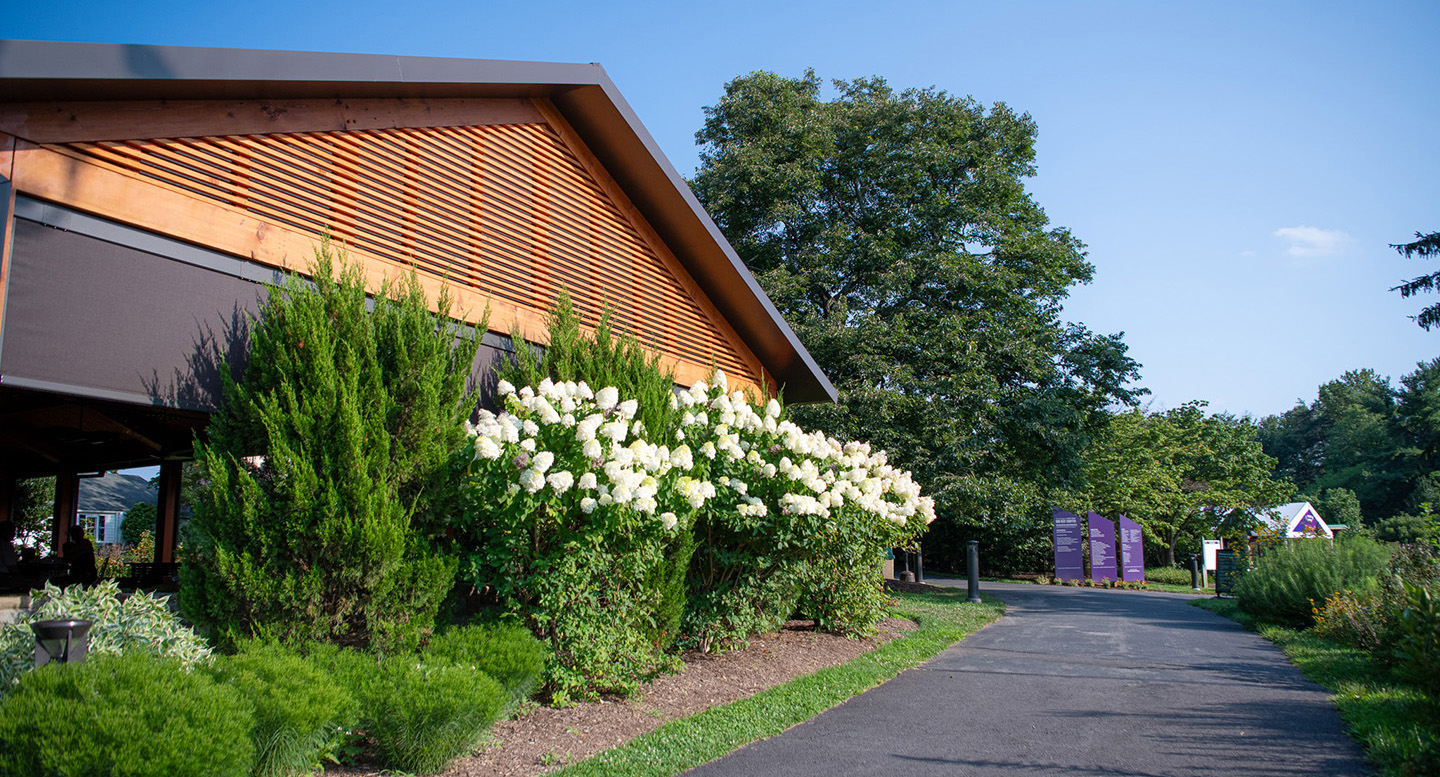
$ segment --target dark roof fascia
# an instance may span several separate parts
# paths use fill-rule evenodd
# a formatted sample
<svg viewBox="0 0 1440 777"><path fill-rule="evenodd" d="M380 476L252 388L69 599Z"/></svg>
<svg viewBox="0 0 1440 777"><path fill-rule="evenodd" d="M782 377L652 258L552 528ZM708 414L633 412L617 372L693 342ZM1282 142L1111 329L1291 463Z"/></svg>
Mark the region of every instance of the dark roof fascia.
<svg viewBox="0 0 1440 777"><path fill-rule="evenodd" d="M599 64L585 64L114 44L0 40L0 101L249 99L511 97L546 97L552 101L736 331L786 391L787 401L834 402L838 394L734 251Z"/></svg>

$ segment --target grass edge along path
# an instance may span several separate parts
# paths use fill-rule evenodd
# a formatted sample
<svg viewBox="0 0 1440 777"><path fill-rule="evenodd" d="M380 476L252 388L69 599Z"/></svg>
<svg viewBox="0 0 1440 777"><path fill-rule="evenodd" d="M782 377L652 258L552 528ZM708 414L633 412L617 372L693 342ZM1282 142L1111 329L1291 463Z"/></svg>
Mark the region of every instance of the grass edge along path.
<svg viewBox="0 0 1440 777"><path fill-rule="evenodd" d="M1385 667L1368 653L1307 632L1260 622L1242 611L1233 599L1195 599L1191 604L1231 619L1275 644L1305 677L1333 693L1331 698L1350 735L1364 750L1366 757L1387 777L1414 777L1440 773L1440 707L1415 687L1394 681Z"/></svg>
<svg viewBox="0 0 1440 777"><path fill-rule="evenodd" d="M967 604L964 589L952 593L896 594L902 602L893 615L916 620L918 628L842 665L829 667L752 696L668 723L629 742L553 773L560 777L669 777L723 756L744 745L780 733L894 677L902 671L925 662L962 638L1001 618L1005 607L999 600L984 594L982 604Z"/></svg>

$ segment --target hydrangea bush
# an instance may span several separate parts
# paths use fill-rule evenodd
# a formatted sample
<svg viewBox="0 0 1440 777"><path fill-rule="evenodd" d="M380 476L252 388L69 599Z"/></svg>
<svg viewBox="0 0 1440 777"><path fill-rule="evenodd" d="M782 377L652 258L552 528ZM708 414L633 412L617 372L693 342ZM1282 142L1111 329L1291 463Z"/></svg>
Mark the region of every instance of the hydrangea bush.
<svg viewBox="0 0 1440 777"><path fill-rule="evenodd" d="M556 653L548 678L558 699L599 690L625 690L663 660L651 636L659 603L655 588L643 585L673 533L693 529L698 546L689 566L683 645L708 649L776 628L800 605L826 629L863 632L880 616L884 601L878 564L885 547L912 545L934 516L933 501L921 495L910 475L889 465L884 453L805 431L786 419L778 400L755 405L742 392L728 392L723 372L713 380L676 393L671 401L684 416L672 439L652 440L636 417L637 403L611 387L595 390L583 383L544 381L532 388L499 383L502 414L483 413L471 430L475 453L467 482L467 507L457 526L468 548L461 574L523 616Z"/></svg>
<svg viewBox="0 0 1440 777"><path fill-rule="evenodd" d="M503 603L526 618L533 631L550 645L555 655L547 677L556 699L601 690L626 690L661 661L656 646L647 641L659 601L655 588L643 584L646 575L661 561L667 535L690 522L713 488L689 475L694 459L689 447L647 443L634 399L621 400L614 387L593 391L583 383L546 381L519 390L503 380L498 387L506 411L497 416L484 411L473 428L475 457L467 480L467 505L460 523L469 549L462 562L461 574L478 588L490 588Z"/></svg>

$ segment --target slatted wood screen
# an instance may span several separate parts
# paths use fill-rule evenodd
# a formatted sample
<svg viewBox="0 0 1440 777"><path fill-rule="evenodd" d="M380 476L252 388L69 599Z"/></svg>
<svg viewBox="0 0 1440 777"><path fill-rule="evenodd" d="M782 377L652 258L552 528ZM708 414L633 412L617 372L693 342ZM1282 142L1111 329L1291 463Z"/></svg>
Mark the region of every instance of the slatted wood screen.
<svg viewBox="0 0 1440 777"><path fill-rule="evenodd" d="M512 124L68 143L51 145L99 165L158 182L204 200L311 233L324 231L360 251L416 266L419 270L530 309L549 310L561 287L567 288L582 319L593 327L606 304L613 309L616 327L658 350L700 365L716 364L731 375L758 384L755 373L563 141L548 125Z"/></svg>

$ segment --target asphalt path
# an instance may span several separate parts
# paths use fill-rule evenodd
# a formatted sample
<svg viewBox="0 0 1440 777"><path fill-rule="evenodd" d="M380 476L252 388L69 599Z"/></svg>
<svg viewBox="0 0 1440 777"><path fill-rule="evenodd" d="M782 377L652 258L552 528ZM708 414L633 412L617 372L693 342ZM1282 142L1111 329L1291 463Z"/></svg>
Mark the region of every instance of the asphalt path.
<svg viewBox="0 0 1440 777"><path fill-rule="evenodd" d="M1096 775L1134 777L1363 775L1371 773L1323 689L1305 679L1272 644L1226 619L1187 604L1190 596L1148 592L987 583L981 589L1007 603L1006 617L944 651L931 661L775 737L752 744L688 773L697 777L838 777L842 775Z"/></svg>

